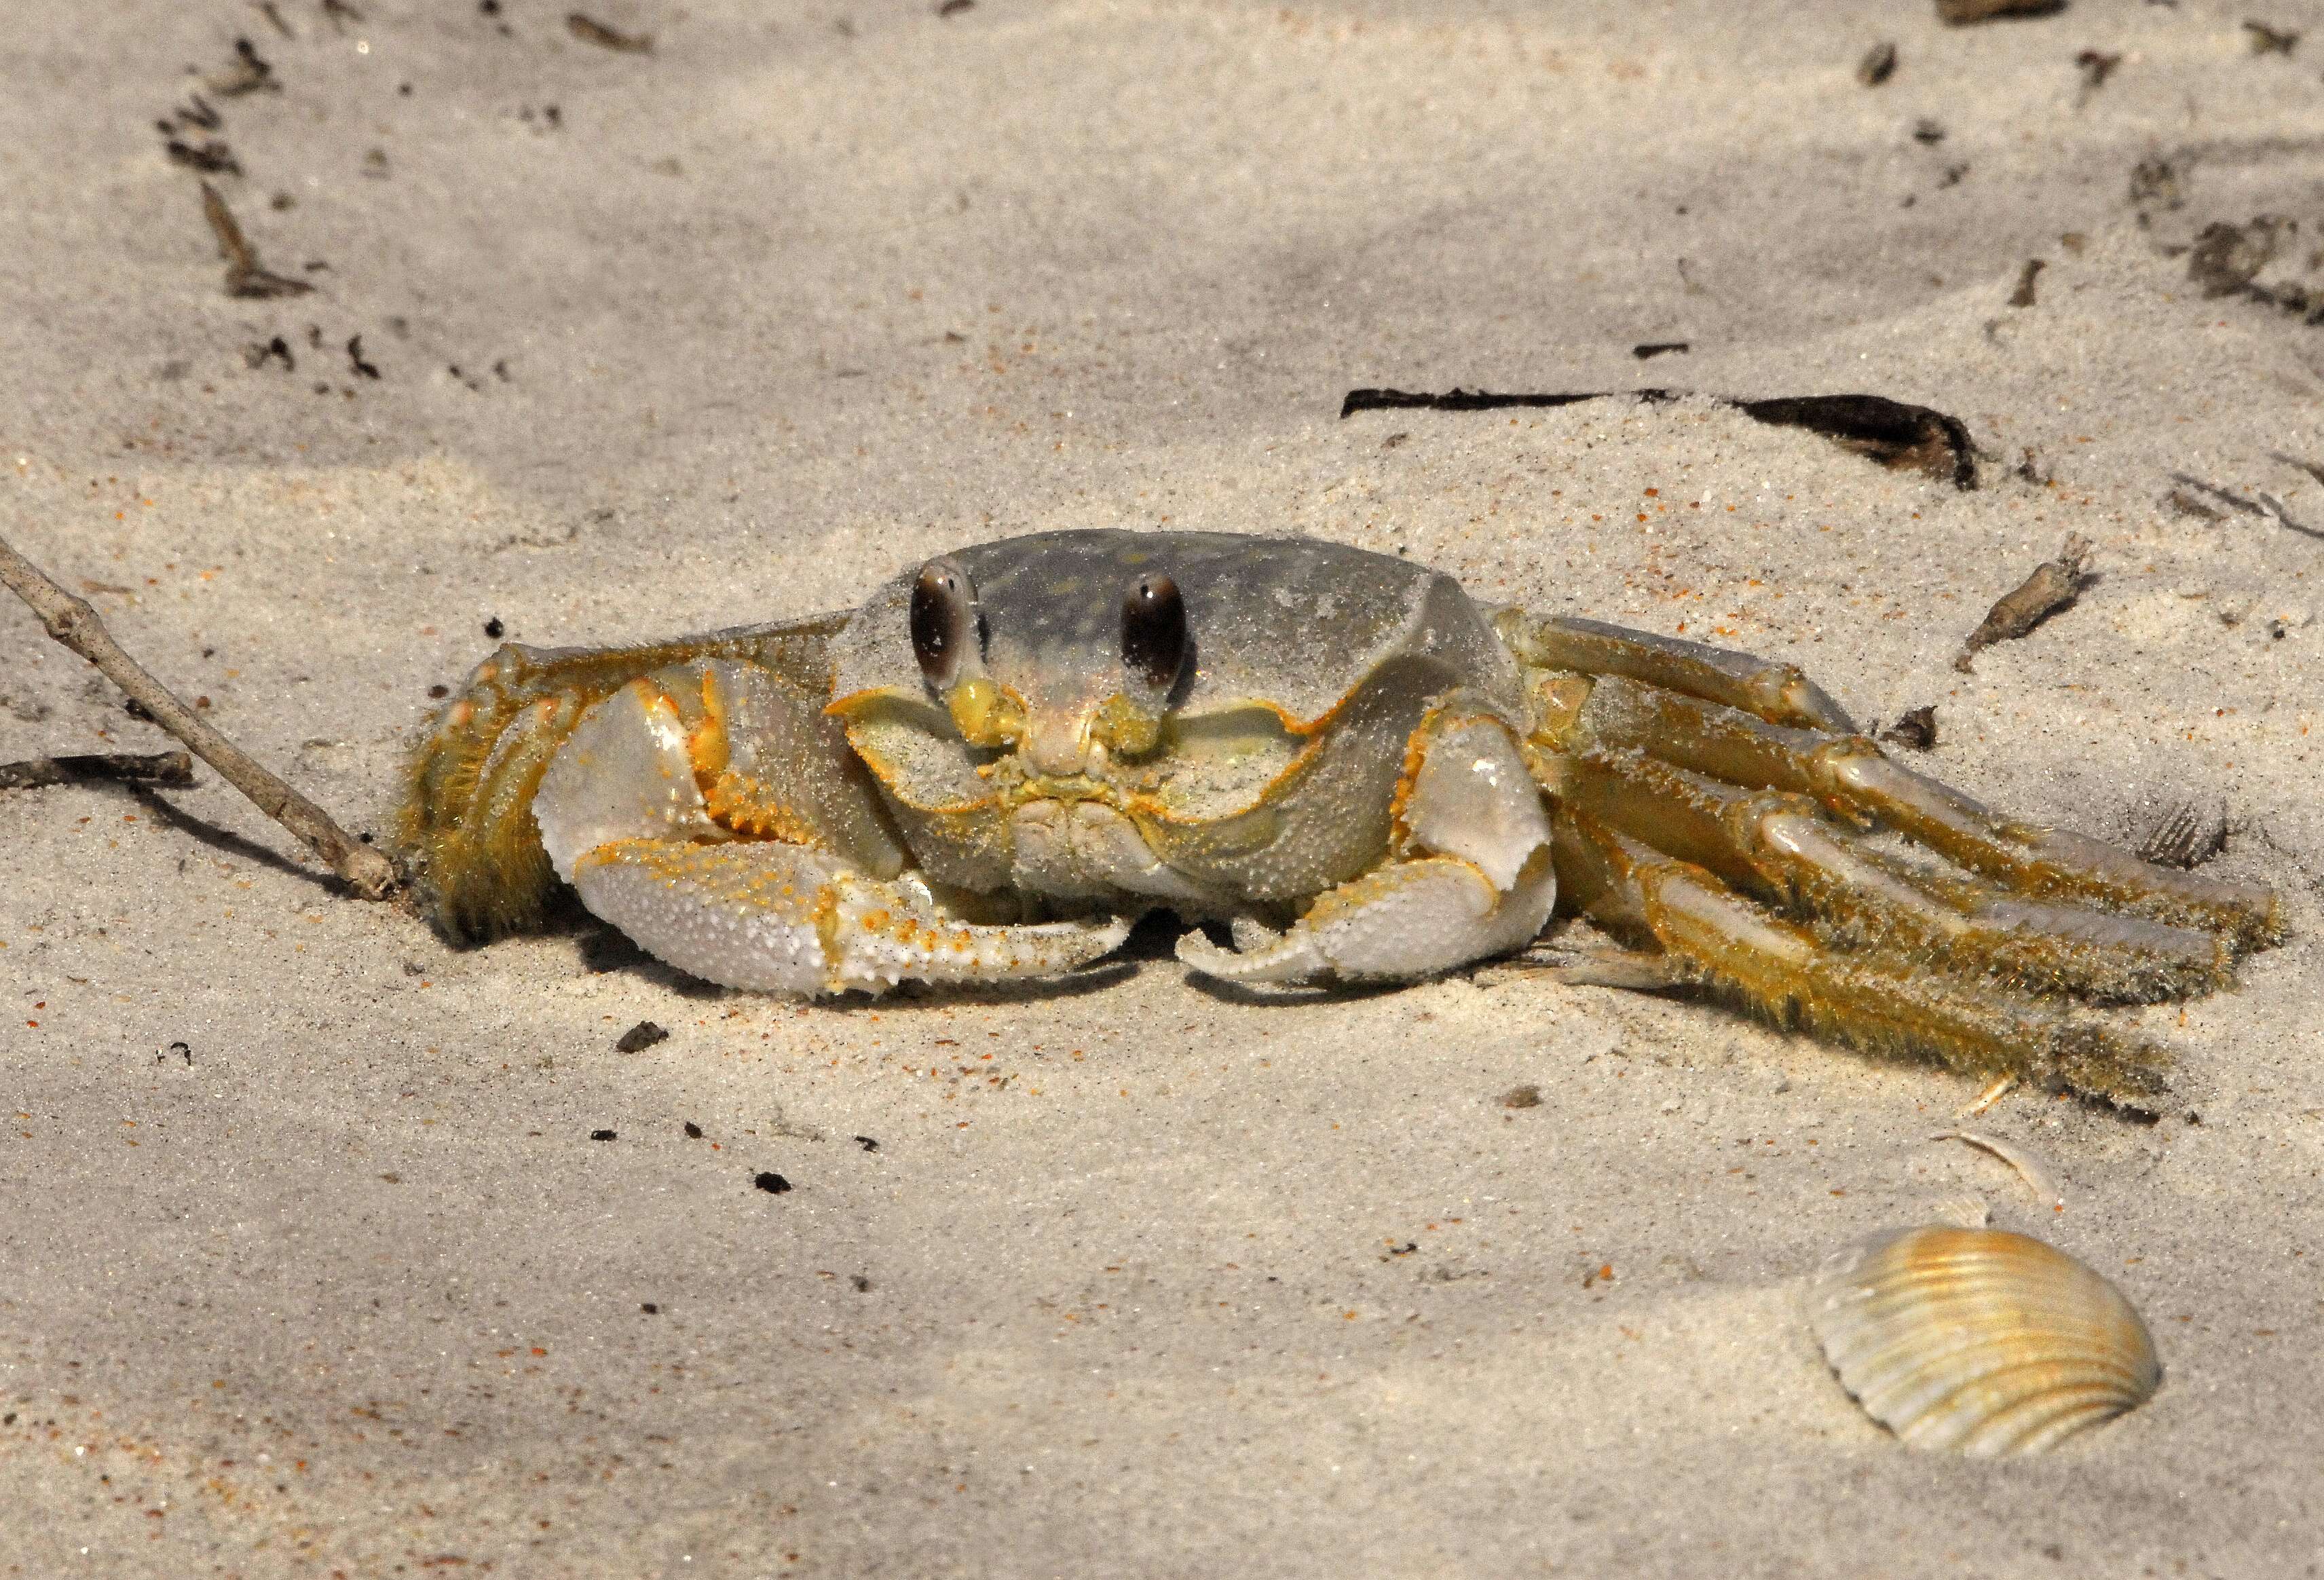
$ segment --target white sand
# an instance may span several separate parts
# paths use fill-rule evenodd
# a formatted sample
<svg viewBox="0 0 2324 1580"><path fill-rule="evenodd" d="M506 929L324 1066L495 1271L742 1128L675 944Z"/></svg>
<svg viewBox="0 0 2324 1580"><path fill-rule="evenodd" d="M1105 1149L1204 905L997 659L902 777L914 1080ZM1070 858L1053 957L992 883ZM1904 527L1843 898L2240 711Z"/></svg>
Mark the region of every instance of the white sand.
<svg viewBox="0 0 2324 1580"><path fill-rule="evenodd" d="M2153 1128L2024 1095L1979 1122L2046 1160L2067 1205L2047 1213L1990 1157L1923 1141L1973 1095L1960 1079L1834 1052L1701 1005L1565 987L1503 968L1395 993L1260 1006L1191 987L1158 945L1057 993L808 1007L717 993L567 935L452 954L409 917L339 898L217 779L161 797L80 787L0 795L0 1574L539 1575L2292 1574L2317 1566L2319 882L2324 858L2324 544L2253 515L2191 520L2163 503L2179 470L2324 527L2324 485L2270 453L2324 460L2324 329L2239 298L2204 301L2162 245L2270 210L2302 222L2291 268L2324 239L2324 6L2272 0L2266 20L2313 35L2294 56L2250 54L2239 4L2077 5L2059 17L1947 31L1917 5L816 5L593 0L594 15L656 38L649 57L576 42L549 4L355 0L364 18L147 3L13 9L1 41L0 182L12 196L0 344L6 537L92 598L151 666L358 827L384 827L426 693L482 656L488 616L527 642L613 642L846 605L901 565L959 541L1069 523L1299 531L1407 550L1489 595L1795 658L1866 719L1937 704L1944 777L2025 814L2115 836L2153 797L2224 797L2236 833L2214 871L2279 887L2295 934L2230 995L2146 1016L2181 1049L2184 1112ZM2151 1406L2043 1461L1986 1467L1908 1454L1838 1390L1797 1318L1800 1280L1831 1248L1968 1192L2115 1276L2154 1325L2169 1377ZM1994 457L1969 494L1703 406L1335 418L1345 388L1372 385L1883 393L1959 414ZM217 179L270 266L318 283L303 300L229 300L194 189L151 126L244 32L284 90L213 102L247 177ZM14 605L0 609L0 757L164 744ZM2074 611L1953 672L1961 635L2070 530L2095 539L2101 579ZM2185 207L2134 216L2129 171L2150 154L2177 164ZM1903 65L1877 90L1851 72L1885 28ZM2079 50L2125 59L2078 108ZM643 1018L674 1035L636 1056L613 1043ZM2027 258L2047 260L2033 308L2006 305ZM298 368L244 359L280 334Z"/></svg>

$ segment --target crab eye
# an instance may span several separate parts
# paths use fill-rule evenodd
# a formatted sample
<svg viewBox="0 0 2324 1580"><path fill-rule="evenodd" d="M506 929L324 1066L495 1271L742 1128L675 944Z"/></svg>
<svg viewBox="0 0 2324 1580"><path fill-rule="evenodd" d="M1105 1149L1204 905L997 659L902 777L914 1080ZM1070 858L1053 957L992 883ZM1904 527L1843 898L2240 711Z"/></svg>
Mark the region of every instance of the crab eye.
<svg viewBox="0 0 2324 1580"><path fill-rule="evenodd" d="M1159 574L1140 579L1123 601L1121 652L1126 667L1157 691L1167 691L1175 682L1185 658L1189 637L1183 598L1174 580Z"/></svg>
<svg viewBox="0 0 2324 1580"><path fill-rule="evenodd" d="M930 561L918 575L910 596L909 630L915 655L926 679L940 691L948 688L960 674L963 661L980 639L980 618L973 583L959 564L948 558Z"/></svg>

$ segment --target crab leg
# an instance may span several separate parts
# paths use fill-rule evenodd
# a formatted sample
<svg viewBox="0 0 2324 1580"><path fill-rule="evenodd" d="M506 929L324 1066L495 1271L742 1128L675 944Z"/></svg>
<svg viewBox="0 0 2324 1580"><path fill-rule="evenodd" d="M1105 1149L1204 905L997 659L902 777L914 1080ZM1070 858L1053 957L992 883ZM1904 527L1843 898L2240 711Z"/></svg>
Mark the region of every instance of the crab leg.
<svg viewBox="0 0 2324 1580"><path fill-rule="evenodd" d="M1595 681L1561 744L1637 750L1716 778L1813 795L1842 813L1889 825L1960 865L2024 896L2095 903L2162 922L2225 935L2238 952L2273 942L2281 934L2274 896L2268 892L2151 865L2097 840L2005 818L1944 785L1899 766L1860 735L1834 735L1771 725L1737 709L1609 677Z"/></svg>
<svg viewBox="0 0 2324 1580"><path fill-rule="evenodd" d="M1797 668L1708 645L1634 631L1586 619L1540 615L1505 608L1495 614L1496 628L1520 661L1532 668L1595 676L1616 676L1744 710L1777 725L1806 726L1851 735L1856 728L1843 709Z"/></svg>
<svg viewBox="0 0 2324 1580"><path fill-rule="evenodd" d="M1555 855L1568 892L1593 919L1636 941L1653 941L1702 977L1781 1025L1802 1027L1872 1051L1932 1054L1958 1072L1987 1077L2010 1073L2136 1104L2163 1090L2163 1049L2106 1028L2053 1014L2029 1000L1990 989L1965 992L1902 959L1831 953L1813 936L1731 893L1709 871L1663 854L1607 826L1587 812L1568 809L1555 819Z"/></svg>
<svg viewBox="0 0 2324 1580"><path fill-rule="evenodd" d="M511 930L537 919L553 887L530 808L542 772L587 707L634 679L663 667L701 658L736 657L779 672L812 675L821 667L824 646L840 616L818 616L623 649L546 649L508 642L477 666L459 692L444 705L414 759L397 842L419 864L437 923L454 937L483 937Z"/></svg>
<svg viewBox="0 0 2324 1580"><path fill-rule="evenodd" d="M1879 851L1825 816L1810 798L1787 792L1746 790L1628 750L1582 753L1562 776L1561 803L1662 851L1703 866L1799 916L1829 942L1972 973L1992 971L2027 993L2064 992L2102 1002L2153 1002L2215 989L2232 981L2233 952L2224 938L2135 917L2028 901L1992 885L1924 873Z"/></svg>

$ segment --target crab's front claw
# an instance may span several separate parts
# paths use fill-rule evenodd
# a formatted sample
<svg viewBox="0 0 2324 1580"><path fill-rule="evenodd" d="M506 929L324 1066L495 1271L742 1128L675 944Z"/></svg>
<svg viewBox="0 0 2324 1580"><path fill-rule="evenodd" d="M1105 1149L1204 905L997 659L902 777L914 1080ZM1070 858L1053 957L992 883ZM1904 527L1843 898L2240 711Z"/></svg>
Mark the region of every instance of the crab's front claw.
<svg viewBox="0 0 2324 1580"><path fill-rule="evenodd" d="M925 884L910 874L889 882L868 878L824 853L769 841L696 845L633 838L601 845L575 861L572 881L587 908L658 957L696 976L737 988L811 993L885 990L903 980L955 983L1046 976L1069 971L1113 951L1130 931L1128 919L1005 925L974 924L950 918Z"/></svg>
<svg viewBox="0 0 2324 1580"><path fill-rule="evenodd" d="M1410 853L1324 892L1286 932L1277 935L1244 918L1234 924L1234 951L1220 949L1197 932L1180 938L1177 957L1198 972L1237 983L1297 984L1328 976L1345 981L1415 981L1524 946L1545 925L1555 894L1550 829L1538 790L1507 726L1489 716L1464 716L1449 708L1432 722L1405 804Z"/></svg>
<svg viewBox="0 0 2324 1580"><path fill-rule="evenodd" d="M1277 936L1255 924L1237 923L1232 950L1220 948L1197 931L1182 936L1176 949L1179 960L1203 974L1241 984L1300 984L1328 977L1351 982L1416 980L1522 947L1545 925L1554 896L1554 877L1546 848L1541 848L1505 892L1473 864L1455 857L1423 857L1392 864L1326 892L1290 929Z"/></svg>

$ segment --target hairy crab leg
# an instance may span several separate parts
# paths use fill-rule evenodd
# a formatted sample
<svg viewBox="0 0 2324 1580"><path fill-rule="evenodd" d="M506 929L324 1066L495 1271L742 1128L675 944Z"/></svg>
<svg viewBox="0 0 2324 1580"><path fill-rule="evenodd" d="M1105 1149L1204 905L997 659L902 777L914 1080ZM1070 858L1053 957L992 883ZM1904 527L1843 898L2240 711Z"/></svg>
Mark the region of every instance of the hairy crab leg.
<svg viewBox="0 0 2324 1580"><path fill-rule="evenodd" d="M844 615L820 616L622 649L551 649L507 642L477 666L460 690L439 709L411 762L397 845L415 864L436 924L456 938L491 936L536 922L553 887L532 821L530 801L542 769L587 707L640 676L669 665L705 657L737 657L788 673L827 677L824 646Z"/></svg>
<svg viewBox="0 0 2324 1580"><path fill-rule="evenodd" d="M1792 792L1743 790L1627 749L1589 751L1569 761L1560 783L1561 802L1665 853L1695 863L1793 912L1832 944L1974 975L1990 971L2028 993L2063 992L2104 1003L2148 1003L2216 990L2233 982L2233 951L2222 937L2132 916L2030 901L1990 885L1925 875L1881 853L1822 813L1813 799Z"/></svg>
<svg viewBox="0 0 2324 1580"><path fill-rule="evenodd" d="M1739 708L1774 724L1853 735L1856 727L1840 705L1797 668L1713 646L1650 634L1581 618L1537 615L1516 609L1501 609L1494 616L1497 631L1521 662L1533 669L1623 677L1647 685Z"/></svg>
<svg viewBox="0 0 2324 1580"><path fill-rule="evenodd" d="M591 700L583 691L542 696L501 719L482 754L463 752L448 774L429 789L442 799L437 805L459 808L457 816L430 819L418 829L407 829L405 847L415 851L438 924L456 938L491 936L537 921L552 885L552 873L535 828L531 804L542 774Z"/></svg>
<svg viewBox="0 0 2324 1580"><path fill-rule="evenodd" d="M1701 698L1673 695L1617 677L1595 680L1562 730L1561 747L1631 748L1720 779L1814 795L1842 813L1893 827L1961 866L2028 897L2090 902L2175 926L2223 934L2238 952L2276 942L2282 934L2275 897L2269 891L2153 866L2099 841L2001 817L1945 785L1901 767L1864 737L1783 727Z"/></svg>
<svg viewBox="0 0 2324 1580"><path fill-rule="evenodd" d="M1710 985L1723 990L1780 1025L1800 1027L1873 1052L1930 1054L1958 1072L1988 1078L2007 1073L2134 1104L2149 1103L2163 1091L2166 1050L2107 1027L2056 1015L2030 1000L1988 988L1957 988L1941 977L1870 956L1831 953L1816 938L1728 891L1711 873L1633 840L1584 812L1562 809L1554 820L1556 860L1562 880L1587 913L1618 933L1657 944Z"/></svg>

